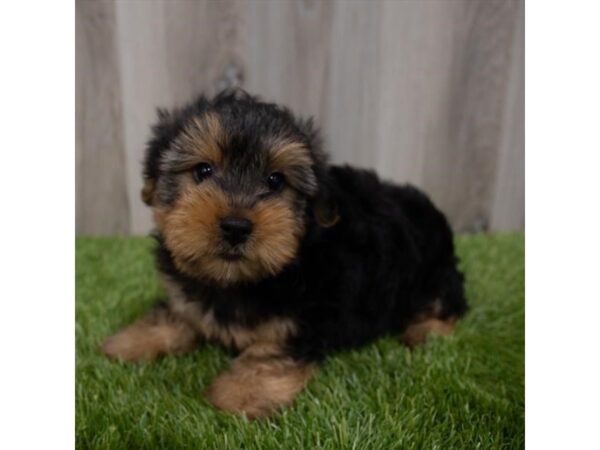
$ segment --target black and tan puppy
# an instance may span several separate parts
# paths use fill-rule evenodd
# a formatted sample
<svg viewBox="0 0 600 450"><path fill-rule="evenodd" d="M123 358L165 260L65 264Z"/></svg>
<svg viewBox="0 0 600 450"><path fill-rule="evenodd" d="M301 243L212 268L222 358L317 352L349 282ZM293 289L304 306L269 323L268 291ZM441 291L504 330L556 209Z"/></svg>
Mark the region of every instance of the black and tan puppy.
<svg viewBox="0 0 600 450"><path fill-rule="evenodd" d="M107 340L102 348L108 356L126 361L149 360L162 354L189 352L203 339L217 342L239 353L229 370L217 378L207 392L209 400L218 408L252 417L264 416L289 403L301 391L317 363L330 353L363 345L383 335L398 335L409 347L424 341L429 331L447 335L466 309L462 274L457 270L451 231L444 217L421 192L409 186L401 187L382 182L372 172L328 165L317 133L310 121L297 120L288 110L237 91L224 93L211 100L201 97L185 108L168 113L162 111L146 153L143 198L152 207L157 230L157 265L169 299L145 317Z"/></svg>

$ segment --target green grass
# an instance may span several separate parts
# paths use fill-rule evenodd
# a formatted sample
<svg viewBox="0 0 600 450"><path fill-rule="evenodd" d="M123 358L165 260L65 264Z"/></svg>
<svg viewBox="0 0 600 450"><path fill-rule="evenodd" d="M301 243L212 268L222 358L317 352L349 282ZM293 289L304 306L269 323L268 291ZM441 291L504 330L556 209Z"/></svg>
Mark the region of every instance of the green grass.
<svg viewBox="0 0 600 450"><path fill-rule="evenodd" d="M214 377L228 367L228 357L216 347L204 347L189 355L165 358L149 364L129 365L109 362L97 350L104 338L144 313L163 293L154 272L151 252L152 240L143 238L78 238L76 249L76 440L78 448L155 449L197 448L218 449L303 449L324 448L381 449L514 449L524 447L524 240L522 234L459 237L456 244L467 278L467 294L472 308L451 338L435 338L412 353L390 337L360 350L341 354L328 360L292 407L271 420L252 422L215 411L204 399L203 392Z"/></svg>

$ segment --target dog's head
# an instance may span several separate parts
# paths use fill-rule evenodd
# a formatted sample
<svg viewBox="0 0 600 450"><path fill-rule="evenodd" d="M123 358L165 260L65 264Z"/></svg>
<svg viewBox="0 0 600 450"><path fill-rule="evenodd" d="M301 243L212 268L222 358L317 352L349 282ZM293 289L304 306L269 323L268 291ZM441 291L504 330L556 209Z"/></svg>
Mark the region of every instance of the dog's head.
<svg viewBox="0 0 600 450"><path fill-rule="evenodd" d="M328 197L326 164L317 134L310 121L297 120L287 109L263 102L240 91L223 93L211 100L202 97L186 108L172 112L159 111L159 123L153 128L154 136L149 144L145 161L143 199L153 209L156 225L179 270L190 276L205 278L224 284L256 281L279 272L294 259L309 222L329 226L336 220L335 209Z"/></svg>

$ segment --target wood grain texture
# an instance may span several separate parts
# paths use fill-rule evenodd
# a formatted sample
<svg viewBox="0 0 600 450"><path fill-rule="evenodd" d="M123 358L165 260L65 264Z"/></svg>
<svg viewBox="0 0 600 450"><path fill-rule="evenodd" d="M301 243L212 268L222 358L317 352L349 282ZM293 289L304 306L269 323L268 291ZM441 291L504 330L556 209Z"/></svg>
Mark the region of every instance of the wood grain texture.
<svg viewBox="0 0 600 450"><path fill-rule="evenodd" d="M482 2L450 2L454 8L451 15L453 22L451 40L451 65L447 75L449 88L443 101L444 115L439 118L436 131L443 142L438 142L436 146L428 146L424 155L424 169L423 185L443 210L447 211L455 228L470 231L481 231L489 228L493 191L495 184L498 156L503 130L503 117L510 67L510 53L519 2L508 0L487 0Z"/></svg>
<svg viewBox="0 0 600 450"><path fill-rule="evenodd" d="M342 0L335 2L332 42L329 57L330 64L327 88L324 93L328 100L323 124L326 144L332 155L332 162L349 162L364 167L372 167L379 148L377 122L381 119L378 107L378 94L381 59L379 33L381 24L383 3L379 3L375 7L367 2L346 2Z"/></svg>
<svg viewBox="0 0 600 450"><path fill-rule="evenodd" d="M123 117L121 107L121 96L115 31L116 23L114 4L109 1L80 1L76 1L76 233L81 234L129 234L129 206L126 189Z"/></svg>
<svg viewBox="0 0 600 450"><path fill-rule="evenodd" d="M512 49L510 75L506 96L504 119L504 127L500 147L494 199L492 205L490 228L498 230L524 229L525 223L525 200L524 196L525 186L524 159L525 125L525 79L524 75L525 53L525 23L524 4L520 2Z"/></svg>
<svg viewBox="0 0 600 450"><path fill-rule="evenodd" d="M244 14L246 21L241 37L244 72L244 87L251 92L260 93L266 100L281 102L291 106L298 115L313 116L319 121L323 118L328 98L325 94L328 74L334 5L332 2L306 1L284 2L246 2Z"/></svg>
<svg viewBox="0 0 600 450"><path fill-rule="evenodd" d="M116 3L118 17L117 26L117 38L119 42L120 67L123 96L124 127L127 150L127 190L130 207L129 217L132 234L144 233L148 231L151 219L149 210L144 207L140 197L142 164L145 144L150 137L150 125L156 118L155 107L172 102L168 70L165 59L166 54L164 6L162 2L129 1Z"/></svg>
<svg viewBox="0 0 600 450"><path fill-rule="evenodd" d="M89 33L103 48L116 46L117 62L112 78L120 87L122 114L113 120L113 136L119 136L126 148L124 169L127 212L103 209L105 215L119 214L129 233L145 233L151 228L149 214L139 197L142 154L157 107L180 105L200 92L214 93L227 86L238 85L269 100L284 103L301 115L313 115L320 122L332 161L376 169L384 178L400 182L411 182L426 190L447 214L457 230L521 229L524 223L523 202L523 0L438 0L416 1L376 0L287 1L253 0L198 1L130 0L113 4L115 26L107 34ZM118 226L105 222L97 223L88 210L78 208L78 233L110 233L118 231ZM104 199L113 198L105 186L78 174L78 187ZM77 156L96 151L97 143L78 142ZM100 69L84 59L88 72ZM88 82L87 78L78 79L78 98L80 86ZM77 25L89 28L88 21ZM119 153L109 156L118 161ZM82 171L89 167L84 159ZM109 108L100 102L98 108Z"/></svg>

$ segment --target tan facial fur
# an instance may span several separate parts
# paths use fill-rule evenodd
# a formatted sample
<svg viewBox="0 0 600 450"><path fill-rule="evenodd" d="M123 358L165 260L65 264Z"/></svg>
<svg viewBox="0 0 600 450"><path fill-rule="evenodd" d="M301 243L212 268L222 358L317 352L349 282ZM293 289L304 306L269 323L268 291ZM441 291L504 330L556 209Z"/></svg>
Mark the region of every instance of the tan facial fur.
<svg viewBox="0 0 600 450"><path fill-rule="evenodd" d="M270 152L270 166L273 171L280 171L287 175L291 182L302 180L294 180L296 175L294 169L301 168L310 168L313 164L309 151L303 143L292 141L282 141L274 144ZM301 181L316 185L312 171L304 171L303 176L307 176L311 179Z"/></svg>
<svg viewBox="0 0 600 450"><path fill-rule="evenodd" d="M224 217L228 210L228 201L223 192L210 183L205 183L202 187L189 186L171 209L160 212L160 218L166 243L173 254L175 263L180 270L192 276L196 276L202 274L211 275L210 264L219 258L216 246L220 240L219 227L218 221L220 217Z"/></svg>
<svg viewBox="0 0 600 450"><path fill-rule="evenodd" d="M223 162L221 148L227 141L226 136L222 129L217 115L211 113L207 113L201 117L194 118L192 121L175 141L172 148L180 155L186 155L181 161L181 166L175 169L184 170L200 162L209 162L217 166L222 166Z"/></svg>
<svg viewBox="0 0 600 450"><path fill-rule="evenodd" d="M294 186L302 186L305 191L310 194L314 194L317 189L317 181L313 170L314 162L311 157L309 149L303 143L291 140L274 140L270 142L269 164L272 171L283 173L286 177L288 182Z"/></svg>
<svg viewBox="0 0 600 450"><path fill-rule="evenodd" d="M284 141L272 144L271 159L271 168L276 171L284 169L291 166L312 166L312 160L308 150L302 143L293 141Z"/></svg>
<svg viewBox="0 0 600 450"><path fill-rule="evenodd" d="M256 229L249 243L250 252L255 255L257 264L253 276L258 276L262 273L267 274L276 274L295 257L300 238L304 230L304 224L298 220L293 211L288 200L283 197L262 202L249 214L249 218L254 222Z"/></svg>
<svg viewBox="0 0 600 450"><path fill-rule="evenodd" d="M244 256L241 260L231 261L223 259L220 254L221 237L219 223L222 218L232 214L228 199L222 191L207 181L203 186L190 186L181 196L174 206L168 210L155 210L155 219L165 238L166 243L173 255L177 267L187 275L206 277L225 283L257 280L269 275L275 274L294 258L303 229L304 224L298 221L288 201L282 198L272 198L261 202L243 215L253 222L254 230L248 241L244 245Z"/></svg>

